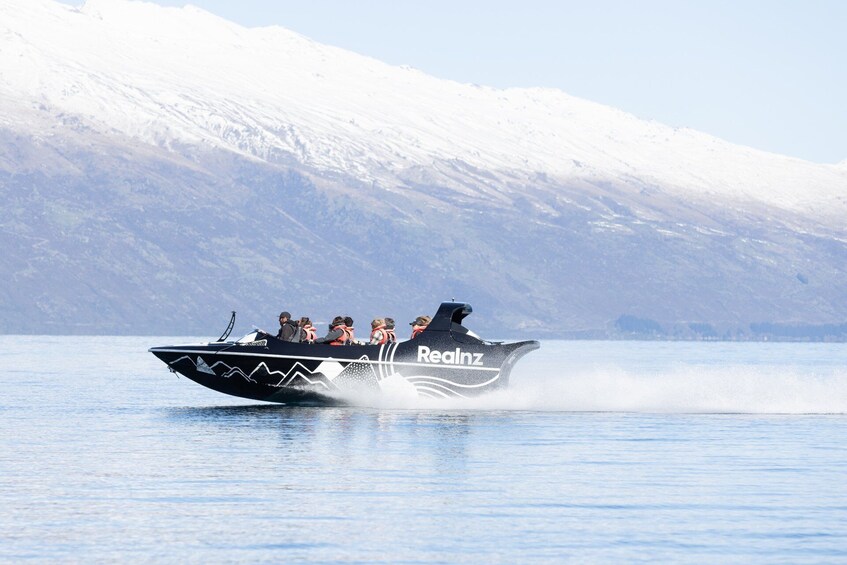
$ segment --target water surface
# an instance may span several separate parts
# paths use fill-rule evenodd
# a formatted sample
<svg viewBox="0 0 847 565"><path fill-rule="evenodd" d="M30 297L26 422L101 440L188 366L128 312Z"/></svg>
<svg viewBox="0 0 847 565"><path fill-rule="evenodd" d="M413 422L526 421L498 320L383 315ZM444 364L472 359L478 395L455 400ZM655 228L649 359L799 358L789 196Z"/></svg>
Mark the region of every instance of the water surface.
<svg viewBox="0 0 847 565"><path fill-rule="evenodd" d="M847 349L844 344L748 344L630 342L548 342L518 364L510 391L458 404L388 398L341 408L291 408L230 398L171 374L145 348L182 340L166 338L0 336L0 559L8 561L355 562L541 562L580 561L769 562L846 562L847 558Z"/></svg>

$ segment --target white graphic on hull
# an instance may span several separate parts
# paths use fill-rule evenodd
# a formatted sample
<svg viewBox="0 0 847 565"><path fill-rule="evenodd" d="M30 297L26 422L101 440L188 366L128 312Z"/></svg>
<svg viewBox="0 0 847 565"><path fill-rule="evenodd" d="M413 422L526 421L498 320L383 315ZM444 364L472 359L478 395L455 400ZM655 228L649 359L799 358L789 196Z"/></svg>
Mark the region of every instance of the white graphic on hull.
<svg viewBox="0 0 847 565"><path fill-rule="evenodd" d="M314 377L315 375L301 364L297 362L288 372L276 371L271 371L264 361L260 363L248 374L238 367L233 367L222 361L219 361L210 366L199 355L196 362L189 356L182 356L169 364L174 365L185 359L193 363L198 372L205 373L218 376L214 369L220 366L225 369L219 376L222 378L230 378L234 376L239 376L252 383L259 383L253 376L262 369L264 369L264 374L271 375L278 375L281 377L278 383L268 385L277 387L290 386L293 380L298 377L313 385L318 384L323 386L328 389L330 388L324 383L319 381L312 381L308 376Z"/></svg>
<svg viewBox="0 0 847 565"><path fill-rule="evenodd" d="M331 381L344 371L344 366L340 363L336 361L324 361L317 367L315 372L324 374L327 379Z"/></svg>

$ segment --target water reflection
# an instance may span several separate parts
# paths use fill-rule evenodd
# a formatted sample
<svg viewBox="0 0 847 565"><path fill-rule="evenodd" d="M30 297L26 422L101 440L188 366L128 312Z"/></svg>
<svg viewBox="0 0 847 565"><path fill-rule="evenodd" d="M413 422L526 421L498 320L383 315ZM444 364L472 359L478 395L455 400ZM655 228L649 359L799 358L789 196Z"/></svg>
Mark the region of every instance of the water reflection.
<svg viewBox="0 0 847 565"><path fill-rule="evenodd" d="M197 422L213 422L228 423L247 420L264 421L279 419L289 412L308 413L313 412L318 409L311 407L297 407L273 404L255 405L213 406L199 407L176 407L165 409L169 419L188 423Z"/></svg>
<svg viewBox="0 0 847 565"><path fill-rule="evenodd" d="M311 468L356 466L360 469L368 469L378 475L412 467L420 475L447 474L462 482L467 470L468 451L473 435L483 428L509 426L515 414L444 411L381 410L343 407L324 408L264 405L249 405L169 408L165 412L166 419L172 430L208 438L225 436L237 444L249 446L258 451L272 446L275 450L274 459L281 465L302 465L308 460Z"/></svg>

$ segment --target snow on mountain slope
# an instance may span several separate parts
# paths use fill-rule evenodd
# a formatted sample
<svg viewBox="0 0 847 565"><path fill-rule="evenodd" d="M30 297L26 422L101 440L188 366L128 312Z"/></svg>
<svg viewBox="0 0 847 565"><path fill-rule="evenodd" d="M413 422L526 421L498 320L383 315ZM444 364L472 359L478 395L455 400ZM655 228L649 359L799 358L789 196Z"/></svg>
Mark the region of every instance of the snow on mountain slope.
<svg viewBox="0 0 847 565"><path fill-rule="evenodd" d="M78 10L49 0L0 0L0 121L14 130L34 127L27 109L79 117L103 132L113 131L165 148L175 144L222 148L271 162L300 164L316 171L339 173L388 189L406 185L422 168L437 172L441 163L461 162L494 175L488 181L469 184L444 175L436 177L438 184L456 190L510 199L510 180L519 179L527 191L539 172L560 183L617 181L637 191L645 186L693 198L751 200L801 212L838 214L847 209L847 171L843 166L815 164L743 147L688 129L675 129L549 89L494 89L436 79L411 68L389 66L374 59L326 46L281 28L246 29L193 7L179 9L126 0L89 0Z"/></svg>

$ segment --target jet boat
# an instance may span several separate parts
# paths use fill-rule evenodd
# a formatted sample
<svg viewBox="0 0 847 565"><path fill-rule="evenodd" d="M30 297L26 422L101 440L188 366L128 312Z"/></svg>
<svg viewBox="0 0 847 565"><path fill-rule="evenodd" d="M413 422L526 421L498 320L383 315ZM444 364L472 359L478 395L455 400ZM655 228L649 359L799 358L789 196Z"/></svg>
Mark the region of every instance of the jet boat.
<svg viewBox="0 0 847 565"><path fill-rule="evenodd" d="M414 339L381 345L335 345L285 342L258 328L237 341L225 341L234 324L234 313L227 331L217 342L200 344L153 347L149 351L166 363L169 369L211 389L230 395L257 400L289 404L321 404L344 403L345 392L352 391L378 392L385 389L404 389L421 397L438 398L458 398L478 395L507 386L512 367L522 356L540 347L538 340L509 343L486 341L467 329L461 322L473 311L467 303L447 302L441 304L427 328Z"/></svg>

